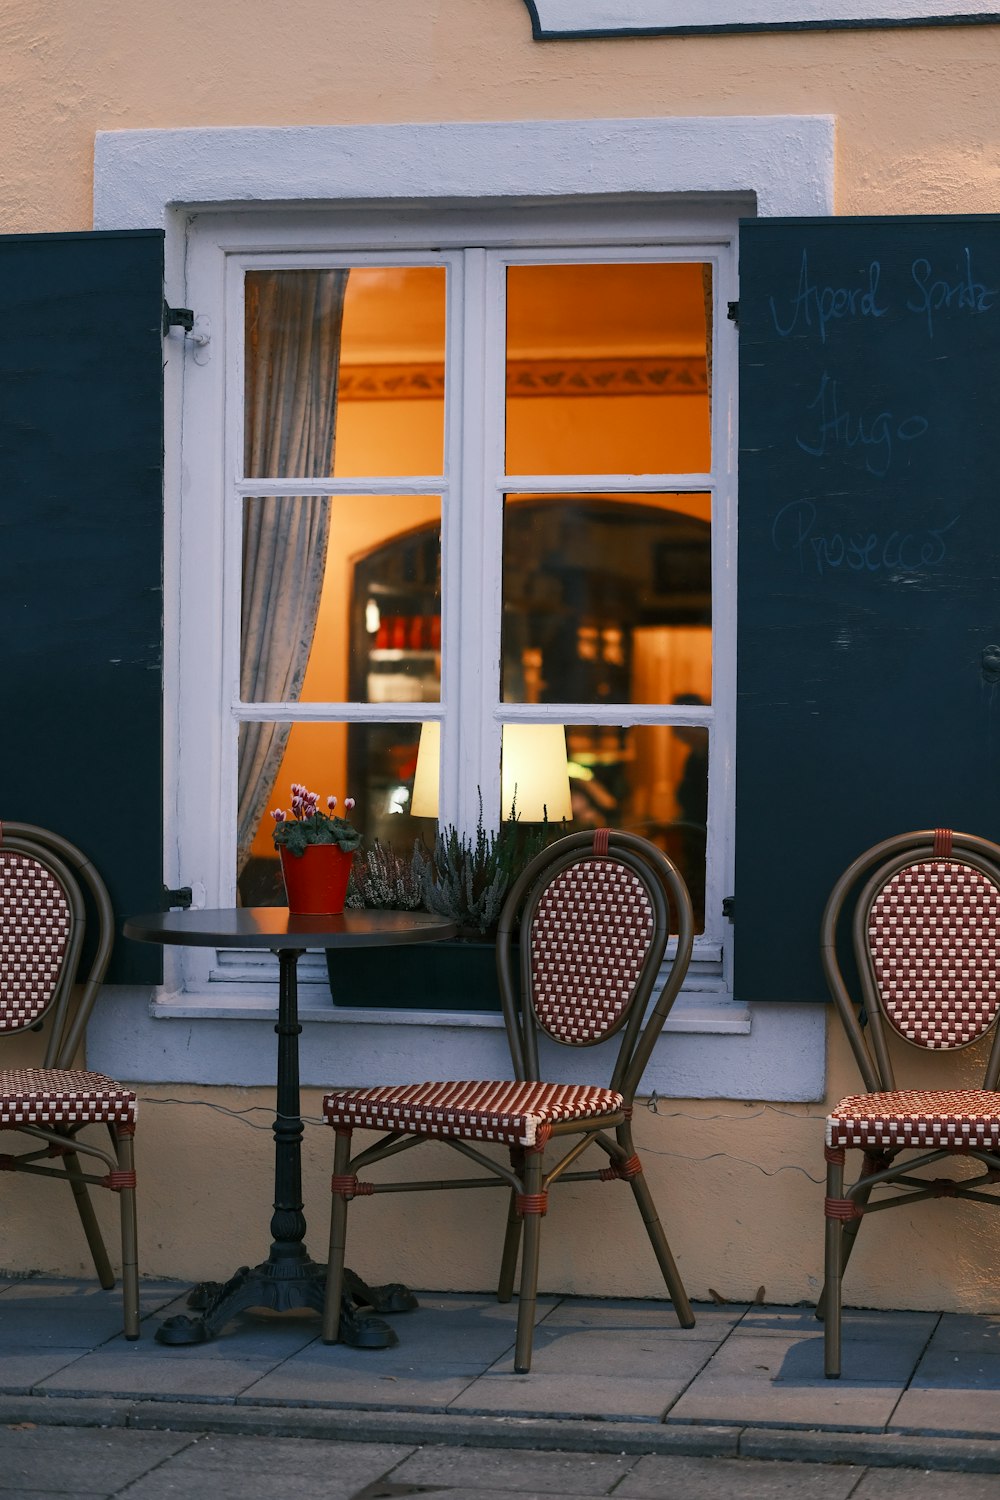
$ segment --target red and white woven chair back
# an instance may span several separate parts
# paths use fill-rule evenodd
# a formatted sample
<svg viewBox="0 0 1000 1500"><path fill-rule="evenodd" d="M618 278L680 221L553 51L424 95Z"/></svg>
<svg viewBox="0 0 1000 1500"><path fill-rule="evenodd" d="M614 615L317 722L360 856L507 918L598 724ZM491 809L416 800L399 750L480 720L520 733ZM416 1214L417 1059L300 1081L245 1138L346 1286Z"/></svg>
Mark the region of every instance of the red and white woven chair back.
<svg viewBox="0 0 1000 1500"><path fill-rule="evenodd" d="M644 884L630 868L611 857L585 857L557 874L542 893L530 922L530 957L533 1008L539 1027L557 1041L575 1045L591 1045L615 1032L626 1017L655 930L652 903Z"/></svg>
<svg viewBox="0 0 1000 1500"><path fill-rule="evenodd" d="M12 850L0 850L0 1033L19 1031L32 1024L44 1014L57 992L71 931L71 908L62 884L46 866L27 854Z"/></svg>
<svg viewBox="0 0 1000 1500"><path fill-rule="evenodd" d="M943 1050L965 1047L989 1030L1000 1009L1000 892L980 869L949 858L915 862L894 874L875 896L868 917L868 941L875 978L887 1022L906 1040L926 1049Z"/></svg>

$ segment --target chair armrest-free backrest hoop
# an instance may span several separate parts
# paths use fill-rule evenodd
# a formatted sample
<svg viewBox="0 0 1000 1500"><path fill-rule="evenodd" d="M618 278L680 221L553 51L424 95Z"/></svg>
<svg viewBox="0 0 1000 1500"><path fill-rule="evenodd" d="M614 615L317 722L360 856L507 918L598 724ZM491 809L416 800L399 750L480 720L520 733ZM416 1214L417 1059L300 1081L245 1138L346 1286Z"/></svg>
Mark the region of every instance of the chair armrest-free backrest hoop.
<svg viewBox="0 0 1000 1500"><path fill-rule="evenodd" d="M933 858L907 859L903 864L886 872L867 904L863 956L878 994L883 1019L908 1045L931 1051L959 1050L980 1040L996 1022L1000 1001L1000 965L995 934L1000 931L1000 882L977 859Z"/></svg>
<svg viewBox="0 0 1000 1500"><path fill-rule="evenodd" d="M675 868L661 852L639 836L607 830L606 846L596 853L594 833L572 834L543 851L521 874L505 904L498 933L497 962L505 1018L516 1075L525 1080L539 1077L537 1034L539 1029L557 1042L575 1047L596 1045L625 1028L611 1085L631 1098L686 971L693 941L693 918L687 889ZM544 949L566 948L573 925L580 927L588 899L608 897L620 907L626 942L631 928L633 956L627 975L625 995L610 998L602 992L617 931L600 921L596 961L584 927L582 988L563 998L545 985L550 975L543 958ZM647 1018L645 1013L670 933L670 896L679 915L678 951L665 989ZM519 915L521 934L519 1002L514 993L510 947ZM563 917L568 919L569 931L562 932ZM538 928L550 929L539 938ZM544 991L537 1006L535 994Z"/></svg>
<svg viewBox="0 0 1000 1500"><path fill-rule="evenodd" d="M78 965L83 934L84 909L81 892L69 870L59 859L37 848L19 848L7 843L0 847L0 1035L14 1035L37 1026L54 1011L54 1031L61 1030L66 1000Z"/></svg>
<svg viewBox="0 0 1000 1500"><path fill-rule="evenodd" d="M60 862L79 897L79 883L86 887L93 901L97 919L96 947L72 1017L68 1005L84 938L85 910L81 900L76 953L69 968L60 1010L55 1019L42 1066L58 1068L71 1067L81 1044L89 1017L109 964L114 938L114 917L112 903L104 881L91 861L79 848L57 833L31 824L7 821L0 823L0 848L25 852L50 863Z"/></svg>
<svg viewBox="0 0 1000 1500"><path fill-rule="evenodd" d="M521 918L522 983L529 981L528 995L538 1027L553 1040L571 1046L593 1046L613 1036L628 1020L632 997L648 957L658 947L657 966L666 940L665 921L657 922L648 876L638 871L631 859L618 853L603 855L575 851L545 874L530 895Z"/></svg>
<svg viewBox="0 0 1000 1500"><path fill-rule="evenodd" d="M837 881L826 904L821 927L821 956L826 980L868 1092L893 1090L895 1082L882 1016L882 1001L868 948L868 913L879 892L901 869L920 863L949 862L973 867L1000 890L1000 846L978 836L958 833L951 835L951 853L943 857L937 842L939 830L920 830L885 840L859 856ZM866 874L870 877L854 901L851 931L874 1057L869 1052L852 997L841 972L836 952L837 931L846 901ZM983 1087L996 1089L1000 1071L1000 1028L995 1033Z"/></svg>

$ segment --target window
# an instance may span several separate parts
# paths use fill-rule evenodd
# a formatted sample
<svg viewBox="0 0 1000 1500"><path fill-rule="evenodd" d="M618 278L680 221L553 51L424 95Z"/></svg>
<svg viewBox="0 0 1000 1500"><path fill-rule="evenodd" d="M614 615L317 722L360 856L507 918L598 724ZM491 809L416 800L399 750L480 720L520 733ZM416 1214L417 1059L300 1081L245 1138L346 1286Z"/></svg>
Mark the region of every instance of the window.
<svg viewBox="0 0 1000 1500"><path fill-rule="evenodd" d="M181 569L179 754L190 799L178 810L181 834L208 904L281 902L268 810L287 805L290 782L358 801L358 824L401 852L434 834L435 818L470 830L515 811L523 824L566 817L568 828L611 823L645 832L684 868L698 908L701 971L720 984L732 825L733 602L717 582L733 576L732 420L734 349L720 334L719 311L733 295L732 220L659 232L599 210L509 214L503 227L451 220L442 234L414 223L409 246L386 253L365 221L327 217L318 231L238 219L195 222L189 253L190 300L198 308L224 308L225 342L185 373L185 467L190 477L176 540ZM563 781L534 806L520 754L536 767L544 738L558 744ZM437 805L412 802L417 762L437 743ZM191 955L188 988L227 971L203 968Z"/></svg>

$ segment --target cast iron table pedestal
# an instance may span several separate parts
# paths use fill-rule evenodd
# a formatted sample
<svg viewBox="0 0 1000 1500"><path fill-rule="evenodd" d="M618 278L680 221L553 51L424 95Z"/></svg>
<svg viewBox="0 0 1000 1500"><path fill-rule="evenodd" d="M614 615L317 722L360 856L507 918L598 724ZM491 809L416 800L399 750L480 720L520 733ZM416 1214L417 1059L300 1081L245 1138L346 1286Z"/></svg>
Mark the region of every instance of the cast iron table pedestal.
<svg viewBox="0 0 1000 1500"><path fill-rule="evenodd" d="M274 1124L274 1211L270 1224L272 1243L267 1259L253 1267L241 1267L226 1283L201 1283L187 1299L197 1317L179 1316L167 1319L156 1332L157 1342L174 1345L200 1344L214 1338L235 1314L256 1306L283 1312L306 1306L322 1313L327 1265L312 1261L306 1248L301 1181L301 1142L304 1128L300 1113L297 969L299 955L308 948L397 945L439 940L454 936L455 925L435 916L419 912L351 910L339 916L292 916L286 908L237 908L159 913L130 918L123 927L125 937L162 944L241 948L269 948L279 959L279 993L276 1113ZM373 1288L348 1270L341 1309L340 1340L356 1347L383 1348L398 1342L394 1331L370 1311L402 1312L418 1305L409 1290L398 1284Z"/></svg>

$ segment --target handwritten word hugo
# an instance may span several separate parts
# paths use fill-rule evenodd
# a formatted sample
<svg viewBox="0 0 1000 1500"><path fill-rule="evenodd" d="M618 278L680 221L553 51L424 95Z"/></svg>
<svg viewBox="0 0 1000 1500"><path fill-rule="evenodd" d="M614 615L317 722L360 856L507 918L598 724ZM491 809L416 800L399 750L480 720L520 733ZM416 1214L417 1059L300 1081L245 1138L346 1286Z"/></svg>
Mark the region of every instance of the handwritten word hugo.
<svg viewBox="0 0 1000 1500"><path fill-rule="evenodd" d="M866 470L877 477L884 477L892 463L895 441L908 442L923 436L930 426L926 417L916 414L898 420L893 411L885 410L867 418L862 414L855 416L849 408L841 406L839 392L840 383L823 370L816 398L806 406L806 412L815 412L815 423L805 435L796 435L796 445L810 456L821 458L834 451L849 451L860 448L864 456Z"/></svg>
<svg viewBox="0 0 1000 1500"><path fill-rule="evenodd" d="M881 319L893 309L882 286L882 265L874 258L860 275L857 285L826 285L814 280L809 268L808 251L803 249L796 289L781 317L775 296L768 299L773 325L781 338L816 328L825 344L828 324L846 319ZM903 305L906 310L925 317L929 336L933 339L935 314L953 311L980 314L991 311L1000 289L991 287L976 279L970 248L963 249L961 269L942 275L926 257L913 259L909 269L910 284Z"/></svg>
<svg viewBox="0 0 1000 1500"><path fill-rule="evenodd" d="M826 529L817 525L818 509L814 502L799 498L779 508L772 522L771 539L774 552L795 555L801 572L814 572L819 576L842 570L863 575L891 574L897 576L910 576L941 565L947 557L947 536L958 523L959 515L941 526L916 532L906 532L896 529L884 535L873 531L844 532L838 529Z"/></svg>

